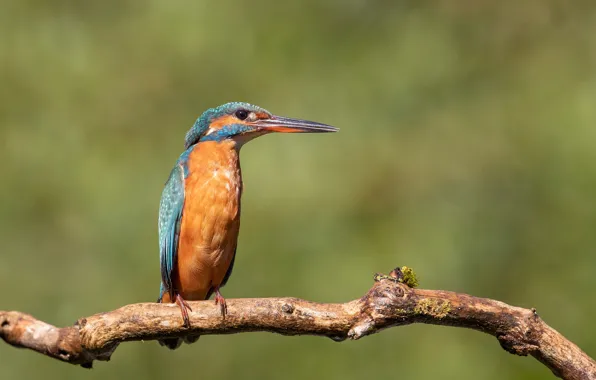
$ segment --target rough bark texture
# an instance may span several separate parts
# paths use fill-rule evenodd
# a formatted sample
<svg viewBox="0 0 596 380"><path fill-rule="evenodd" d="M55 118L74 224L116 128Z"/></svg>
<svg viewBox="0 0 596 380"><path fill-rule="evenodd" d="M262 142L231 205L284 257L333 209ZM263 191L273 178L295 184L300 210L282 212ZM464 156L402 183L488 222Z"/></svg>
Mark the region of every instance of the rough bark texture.
<svg viewBox="0 0 596 380"><path fill-rule="evenodd" d="M184 328L178 305L172 304L145 303L128 305L116 310L80 319L74 327L57 328L23 313L11 311L0 311L0 336L11 345L30 349L69 363L90 367L94 360L108 360L120 342L200 334L228 334L253 331L265 331L288 335L315 335L328 337L336 341L360 338L386 328L414 323L421 323L470 328L495 336L506 351L518 355L531 355L550 368L555 375L564 379L596 379L596 363L579 348L541 320L536 311L511 306L501 302L448 291L413 289L386 276L379 276L373 287L362 298L342 304L321 304L294 298L227 299L228 313L224 320L213 301L188 302L193 310L190 314L191 328Z"/></svg>

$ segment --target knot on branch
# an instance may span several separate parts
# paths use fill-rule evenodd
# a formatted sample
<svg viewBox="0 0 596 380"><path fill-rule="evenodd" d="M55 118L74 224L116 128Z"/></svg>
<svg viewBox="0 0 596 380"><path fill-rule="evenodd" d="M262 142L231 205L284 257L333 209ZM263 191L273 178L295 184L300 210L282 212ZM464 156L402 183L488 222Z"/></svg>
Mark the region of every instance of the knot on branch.
<svg viewBox="0 0 596 380"><path fill-rule="evenodd" d="M13 321L16 316L17 320L19 317L14 315L14 313L8 312L3 314L0 320L0 337L8 343L14 346L20 347L19 341L15 339L15 329L11 326L17 321Z"/></svg>
<svg viewBox="0 0 596 380"><path fill-rule="evenodd" d="M417 285L417 281L413 271L406 267L394 269L389 275L375 274L374 278L375 282L374 286L360 299L359 314L357 319L353 326L348 333L348 337L355 340L360 338L377 332L385 328L402 324L406 321L407 314L409 314L405 308L408 304L412 289L406 284ZM403 275L407 272L407 278Z"/></svg>
<svg viewBox="0 0 596 380"><path fill-rule="evenodd" d="M294 311L294 307L292 304L288 303L284 303L282 306L281 310L286 314L292 314Z"/></svg>
<svg viewBox="0 0 596 380"><path fill-rule="evenodd" d="M515 355L522 356L527 356L532 354L539 349L538 345L529 343L522 337L517 334L511 333L503 333L496 336L502 348L508 352Z"/></svg>
<svg viewBox="0 0 596 380"><path fill-rule="evenodd" d="M540 330L542 323L535 309L531 309L530 311L524 310L523 315L516 319L511 325L512 327L506 331L497 333L496 336L502 348L512 354L520 356L525 356L532 355L540 349L540 339L542 334Z"/></svg>

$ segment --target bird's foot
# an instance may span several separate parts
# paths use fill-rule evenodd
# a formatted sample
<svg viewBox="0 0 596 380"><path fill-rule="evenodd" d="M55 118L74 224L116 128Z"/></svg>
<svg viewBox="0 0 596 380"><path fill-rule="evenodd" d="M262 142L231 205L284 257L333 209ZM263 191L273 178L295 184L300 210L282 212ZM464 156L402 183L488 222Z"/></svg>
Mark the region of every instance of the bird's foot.
<svg viewBox="0 0 596 380"><path fill-rule="evenodd" d="M227 306L225 298L224 299L220 292L218 287L215 292L215 304L217 305L219 304L220 306L222 317L225 318L227 313Z"/></svg>
<svg viewBox="0 0 596 380"><path fill-rule="evenodd" d="M177 294L176 297L176 303L180 308L185 328L190 328L190 322L189 318L188 311L192 312L191 308L188 304L180 295L181 294Z"/></svg>

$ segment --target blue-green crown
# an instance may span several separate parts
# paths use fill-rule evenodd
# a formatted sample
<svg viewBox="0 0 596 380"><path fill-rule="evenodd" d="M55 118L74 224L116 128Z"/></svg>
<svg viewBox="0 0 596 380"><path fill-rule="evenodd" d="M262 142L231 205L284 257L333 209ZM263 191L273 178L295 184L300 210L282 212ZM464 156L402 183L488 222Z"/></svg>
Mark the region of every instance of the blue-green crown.
<svg viewBox="0 0 596 380"><path fill-rule="evenodd" d="M214 120L225 115L229 115L234 114L237 110L244 109L251 112L264 112L269 113L265 109L245 102L230 102L207 110L197 119L191 129L187 133L185 137L185 149L187 149L198 142L208 129L213 120Z"/></svg>

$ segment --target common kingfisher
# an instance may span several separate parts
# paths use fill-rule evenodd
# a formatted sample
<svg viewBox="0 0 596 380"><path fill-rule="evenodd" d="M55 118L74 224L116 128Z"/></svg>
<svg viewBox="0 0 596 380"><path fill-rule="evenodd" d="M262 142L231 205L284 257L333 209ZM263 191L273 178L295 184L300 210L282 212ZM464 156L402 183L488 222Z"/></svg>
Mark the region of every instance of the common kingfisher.
<svg viewBox="0 0 596 380"><path fill-rule="evenodd" d="M215 292L215 304L219 306L224 319L227 311L226 302L220 291L230 277L235 259L240 222L240 201L243 188L239 158L240 148L247 142L259 136L274 132L292 133L307 132L336 132L337 128L316 122L275 116L263 108L243 102L232 102L205 111L196 121L185 137L185 151L181 154L166 183L161 197L158 226L159 230L161 285L158 303L176 303L180 309L184 326L191 327L188 312L192 310L185 300L207 300ZM188 343L196 342L198 336L181 338L171 338L160 340L160 344L172 349L179 347L183 340Z"/></svg>

